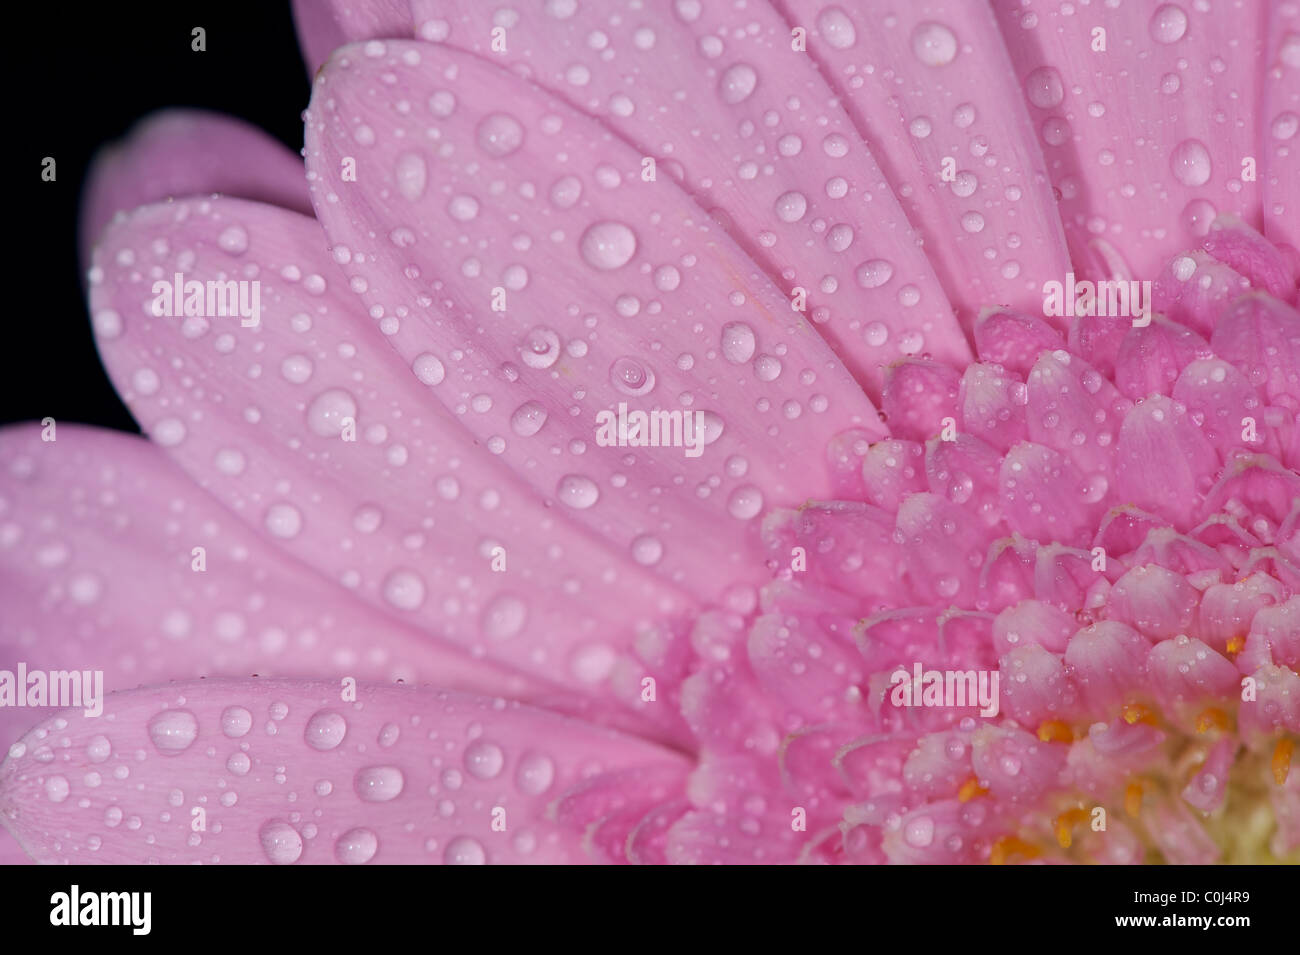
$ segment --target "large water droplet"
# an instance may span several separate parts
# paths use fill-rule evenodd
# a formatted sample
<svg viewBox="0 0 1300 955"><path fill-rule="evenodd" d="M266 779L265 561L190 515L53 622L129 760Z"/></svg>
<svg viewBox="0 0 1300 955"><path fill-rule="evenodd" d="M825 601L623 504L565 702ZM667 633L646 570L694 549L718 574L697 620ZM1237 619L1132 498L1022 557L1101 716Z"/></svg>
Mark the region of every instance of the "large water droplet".
<svg viewBox="0 0 1300 955"><path fill-rule="evenodd" d="M186 710L166 710L153 718L148 725L148 733L153 743L160 753L167 755L175 755L187 749L196 739L198 727L197 720L193 713Z"/></svg>
<svg viewBox="0 0 1300 955"><path fill-rule="evenodd" d="M363 864L370 861L377 853L379 842L375 833L365 828L355 828L341 835L335 843L335 855L340 863L351 865Z"/></svg>
<svg viewBox="0 0 1300 955"><path fill-rule="evenodd" d="M516 408L511 417L511 427L515 434L522 437L529 437L537 433L543 426L548 418L548 414L542 405L535 401L528 401Z"/></svg>
<svg viewBox="0 0 1300 955"><path fill-rule="evenodd" d="M359 770L354 780L354 788L360 798L369 802L387 802L397 797L402 792L405 780L401 770L393 766L372 766Z"/></svg>
<svg viewBox="0 0 1300 955"><path fill-rule="evenodd" d="M483 740L476 740L467 747L464 754L464 763L467 771L473 776L479 779L492 779L499 775L504 765L504 755L500 747L491 742Z"/></svg>
<svg viewBox="0 0 1300 955"><path fill-rule="evenodd" d="M590 226L582 236L580 242L580 248L583 259L593 268L604 271L616 269L628 263L635 253L637 246L636 236L630 227L620 222L610 221L601 221Z"/></svg>
<svg viewBox="0 0 1300 955"><path fill-rule="evenodd" d="M304 734L305 742L314 749L321 751L332 750L341 744L347 733L347 724L345 718L339 713L328 710L321 710L314 714L308 721Z"/></svg>
<svg viewBox="0 0 1300 955"><path fill-rule="evenodd" d="M523 794L536 796L546 792L552 784L555 776L555 767L553 761L547 756L536 753L527 753L518 762L515 773L515 781L518 788Z"/></svg>
<svg viewBox="0 0 1300 955"><path fill-rule="evenodd" d="M268 860L274 864L291 864L299 859L303 850L303 841L301 835L289 824L282 822L271 822L263 826L259 834L261 845Z"/></svg>
<svg viewBox="0 0 1300 955"><path fill-rule="evenodd" d="M444 863L450 865L481 865L486 864L486 855L483 846L473 838L466 836L458 836L449 843L444 851Z"/></svg>
<svg viewBox="0 0 1300 955"><path fill-rule="evenodd" d="M734 322L724 326L721 332L721 346L723 354L728 361L737 364L748 362L753 356L756 348L756 339L753 329L747 324L740 322Z"/></svg>
<svg viewBox="0 0 1300 955"><path fill-rule="evenodd" d="M1187 139L1178 144L1171 153L1170 164L1172 174L1183 185L1194 187L1205 184L1210 178L1212 171L1212 164L1209 150L1201 141L1194 139Z"/></svg>
<svg viewBox="0 0 1300 955"><path fill-rule="evenodd" d="M1025 82L1027 97L1034 106L1045 109L1053 108L1063 102L1064 88L1060 74L1055 68L1043 66L1031 72Z"/></svg>
<svg viewBox="0 0 1300 955"><path fill-rule="evenodd" d="M888 282L893 274L893 265L888 260L880 259L873 259L861 263L856 270L855 277L859 285L864 288L877 288Z"/></svg>
<svg viewBox="0 0 1300 955"><path fill-rule="evenodd" d="M414 571L402 569L390 573L384 583L384 597L393 606L403 610L414 610L420 607L424 601L426 588L423 579Z"/></svg>
<svg viewBox="0 0 1300 955"><path fill-rule="evenodd" d="M841 7L833 6L822 10L817 19L817 27L820 34L830 46L836 49L846 49L854 45L856 38L856 32L853 22Z"/></svg>
<svg viewBox="0 0 1300 955"><path fill-rule="evenodd" d="M579 510L589 508L595 504L599 497L599 488L591 479L581 475L567 475L561 478L557 486L557 497L568 506Z"/></svg>
<svg viewBox="0 0 1300 955"><path fill-rule="evenodd" d="M425 191L427 180L427 168L424 159L417 153L404 153L398 158L394 172L399 192L409 201L414 201L420 198Z"/></svg>
<svg viewBox="0 0 1300 955"><path fill-rule="evenodd" d="M542 369L551 367L558 359L561 349L559 335L549 328L539 326L532 329L526 336L519 349L522 361L531 368Z"/></svg>
<svg viewBox="0 0 1300 955"><path fill-rule="evenodd" d="M1187 14L1175 4L1164 4L1156 9L1149 22L1149 31L1152 38L1158 43L1167 44L1175 43L1185 35L1188 24Z"/></svg>
<svg viewBox="0 0 1300 955"><path fill-rule="evenodd" d="M329 389L317 396L308 407L306 414L306 422L309 429L315 434L322 437L337 437L343 430L345 418L351 418L355 423L357 412L357 405L354 397L345 389Z"/></svg>
<svg viewBox="0 0 1300 955"><path fill-rule="evenodd" d="M524 138L524 129L517 119L505 113L493 113L484 118L480 123L477 130L477 138L480 148L488 155L499 158L507 156L514 152L522 145Z"/></svg>
<svg viewBox="0 0 1300 955"><path fill-rule="evenodd" d="M758 82L758 75L752 67L744 63L737 63L725 70L720 79L718 88L719 94L725 103L733 105L742 102L752 94Z"/></svg>
<svg viewBox="0 0 1300 955"><path fill-rule="evenodd" d="M937 67L951 63L957 53L957 43L955 35L947 26L933 22L923 22L916 27L912 34L912 49L918 60L928 66Z"/></svg>
<svg viewBox="0 0 1300 955"><path fill-rule="evenodd" d="M653 371L634 358L624 356L615 360L610 366L610 381L619 392L631 396L639 396L649 393L655 386L656 379Z"/></svg>

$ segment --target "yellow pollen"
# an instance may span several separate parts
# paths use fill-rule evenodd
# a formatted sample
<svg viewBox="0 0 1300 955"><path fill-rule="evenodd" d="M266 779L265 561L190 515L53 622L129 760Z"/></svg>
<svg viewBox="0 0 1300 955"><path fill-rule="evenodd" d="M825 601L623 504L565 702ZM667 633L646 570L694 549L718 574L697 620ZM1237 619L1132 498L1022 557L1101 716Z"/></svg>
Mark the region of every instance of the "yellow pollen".
<svg viewBox="0 0 1300 955"><path fill-rule="evenodd" d="M1143 703L1130 703L1123 706L1122 713L1124 719L1130 726L1140 722L1154 726L1158 724L1154 711Z"/></svg>
<svg viewBox="0 0 1300 955"><path fill-rule="evenodd" d="M1056 819L1056 836L1058 843L1062 849L1069 849L1072 844L1072 827L1089 819L1088 812L1080 808L1074 808L1063 813Z"/></svg>
<svg viewBox="0 0 1300 955"><path fill-rule="evenodd" d="M1125 790L1125 809L1128 815L1132 817L1137 817L1141 809L1143 797L1143 787L1141 782L1137 781L1132 781L1127 786Z"/></svg>
<svg viewBox="0 0 1300 955"><path fill-rule="evenodd" d="M977 797L983 796L988 794L988 789L980 786L977 777L971 775L962 785L959 790L958 797L960 802L965 803Z"/></svg>
<svg viewBox="0 0 1300 955"><path fill-rule="evenodd" d="M1037 732L1038 738L1044 742L1061 742L1068 743L1073 742L1074 737L1071 729L1066 723L1060 720L1048 720L1041 724Z"/></svg>
<svg viewBox="0 0 1300 955"><path fill-rule="evenodd" d="M1284 785L1288 777L1294 748L1292 740L1283 738L1279 740L1275 748L1271 763L1272 772L1275 782L1280 786Z"/></svg>
<svg viewBox="0 0 1300 955"><path fill-rule="evenodd" d="M1196 721L1196 729L1199 734L1205 734L1214 728L1225 732L1229 727L1229 720L1227 715L1223 710L1216 707L1208 707L1198 715Z"/></svg>
<svg viewBox="0 0 1300 955"><path fill-rule="evenodd" d="M1000 837L993 845L990 856L990 864L997 865L1005 865L1012 856L1018 855L1028 859L1036 858L1041 851L1035 846L1024 841L1013 835Z"/></svg>
<svg viewBox="0 0 1300 955"><path fill-rule="evenodd" d="M1237 635L1229 639L1226 646L1226 654L1231 657L1240 653L1245 648L1245 636Z"/></svg>

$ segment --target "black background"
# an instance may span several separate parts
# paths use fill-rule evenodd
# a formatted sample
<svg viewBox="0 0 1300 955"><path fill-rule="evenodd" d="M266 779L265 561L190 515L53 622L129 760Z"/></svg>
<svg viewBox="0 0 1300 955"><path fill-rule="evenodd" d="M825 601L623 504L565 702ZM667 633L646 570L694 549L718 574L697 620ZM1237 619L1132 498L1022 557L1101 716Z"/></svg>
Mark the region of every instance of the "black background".
<svg viewBox="0 0 1300 955"><path fill-rule="evenodd" d="M77 211L87 171L97 150L124 135L138 120L159 109L189 107L226 113L261 127L297 152L303 144L301 113L310 99L309 75L299 52L288 0L213 1L171 0L167 2L40 4L22 33L8 33L8 123L5 152L8 166L8 240L0 286L10 293L0 342L0 424L51 417L137 432L138 428L116 395L95 350L78 261ZM57 159L57 181L41 181L42 161L47 155ZM191 29L205 27L207 52L191 51Z"/></svg>

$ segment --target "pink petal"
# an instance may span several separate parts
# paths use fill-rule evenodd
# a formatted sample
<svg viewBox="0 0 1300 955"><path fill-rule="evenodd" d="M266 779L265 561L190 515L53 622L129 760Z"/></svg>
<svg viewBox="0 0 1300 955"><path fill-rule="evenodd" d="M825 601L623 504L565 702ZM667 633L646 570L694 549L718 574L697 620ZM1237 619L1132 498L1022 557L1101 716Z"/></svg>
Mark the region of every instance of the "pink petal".
<svg viewBox="0 0 1300 955"><path fill-rule="evenodd" d="M1192 330L1157 317L1148 326L1131 328L1124 340L1116 357L1115 383L1121 392L1131 399L1140 400L1152 394L1169 395L1173 386L1181 371L1196 358L1209 358L1209 347L1206 341Z"/></svg>
<svg viewBox="0 0 1300 955"><path fill-rule="evenodd" d="M1165 314L1167 319L1192 329L1204 336L1211 335L1220 314L1228 304L1249 289L1250 283L1246 277L1200 250L1190 250L1170 259L1152 284L1152 311Z"/></svg>
<svg viewBox="0 0 1300 955"><path fill-rule="evenodd" d="M1050 604L1035 600L1025 600L1000 612L994 620L992 630L995 651L999 657L1020 646L1031 645L1041 646L1053 653L1062 653L1077 628L1077 622L1073 616Z"/></svg>
<svg viewBox="0 0 1300 955"><path fill-rule="evenodd" d="M906 183L905 208L921 233L951 300L961 308L968 326L981 306L994 303L1032 313L1040 307L1042 283L1068 270L1068 254L1057 217L1057 204L1046 185L1044 160L993 13L985 5L943 1L923 8L903 5L890 9L890 25L882 29L878 14L852 4L827 9L819 0L796 0L788 5L792 22L809 26L809 48L824 65L824 70L899 189ZM867 64L888 64L892 79L881 83L863 72ZM953 177L942 179L946 158L956 159Z"/></svg>
<svg viewBox="0 0 1300 955"><path fill-rule="evenodd" d="M1025 414L1028 392L1023 382L1003 370L1002 366L974 363L968 366L962 377L959 396L962 428L1004 452L1017 442L1028 438Z"/></svg>
<svg viewBox="0 0 1300 955"><path fill-rule="evenodd" d="M909 496L900 506L897 517L897 533L902 543L903 573L917 599L925 603L967 605L973 601L978 585L978 570L987 545L987 537L973 514L935 494L921 493Z"/></svg>
<svg viewBox="0 0 1300 955"><path fill-rule="evenodd" d="M1002 457L998 451L978 438L968 434L958 434L954 440L931 439L927 446L926 471L930 490L945 497L953 503L964 506L975 512L986 527L997 525L1001 519L998 480Z"/></svg>
<svg viewBox="0 0 1300 955"><path fill-rule="evenodd" d="M849 690L866 680L862 661L852 644L842 645L817 628L813 620L792 615L770 615L759 616L751 627L748 642L748 657L761 686L773 699L773 703L785 704L811 722L852 718L858 710L858 694Z"/></svg>
<svg viewBox="0 0 1300 955"><path fill-rule="evenodd" d="M81 262L89 264L93 247L115 215L163 199L220 193L312 214L302 159L263 131L234 118L202 111L177 109L156 113L139 122L121 142L105 148L96 158L84 186L79 227Z"/></svg>
<svg viewBox="0 0 1300 955"><path fill-rule="evenodd" d="M942 430L944 418L951 418L955 424L957 413L957 400L960 375L948 366L932 362L911 359L897 363L889 369L882 401L882 405L892 434L900 438L922 442Z"/></svg>
<svg viewBox="0 0 1300 955"><path fill-rule="evenodd" d="M622 660L639 672L632 648L636 627L690 606L689 600L641 567L635 558L673 549L660 527L644 527L643 546L620 557L548 508L489 456L429 394L443 366L418 362L410 373L339 291L314 221L271 207L218 198L147 207L109 232L98 254L103 279L90 290L102 354L117 387L144 428L199 482L271 542L393 617L490 659L580 691L639 700L640 675L627 688L608 685ZM181 271L187 281L206 281L218 276L261 275L261 324L245 328L239 318L155 318L147 274L162 279ZM665 707L648 707L648 716L665 718Z"/></svg>
<svg viewBox="0 0 1300 955"><path fill-rule="evenodd" d="M1087 544L1104 508L1097 490L1105 485L1086 479L1069 460L1050 448L1024 441L1010 450L1002 462L999 479L1002 511L1009 526L1019 534L1043 543L1059 542L1071 545Z"/></svg>
<svg viewBox="0 0 1300 955"><path fill-rule="evenodd" d="M923 444L911 440L889 439L871 445L862 462L862 473L867 502L889 513L894 513L909 494L926 490L928 486L925 470L925 449Z"/></svg>
<svg viewBox="0 0 1300 955"><path fill-rule="evenodd" d="M1227 794L1229 777L1239 743L1235 738L1226 737L1216 742L1207 755L1200 769L1180 793L1185 801L1203 812L1213 812L1221 806Z"/></svg>
<svg viewBox="0 0 1300 955"><path fill-rule="evenodd" d="M1254 573L1237 582L1215 584L1204 590L1198 611L1198 635L1217 650L1224 653L1230 641L1244 637L1251 631L1254 617L1265 609L1283 602L1287 595L1278 580L1261 573Z"/></svg>
<svg viewBox="0 0 1300 955"><path fill-rule="evenodd" d="M1300 314L1288 305L1262 293L1252 293L1239 298L1221 316L1211 341L1214 352L1242 371L1265 399L1273 403L1286 396L1293 410L1300 406Z"/></svg>
<svg viewBox="0 0 1300 955"><path fill-rule="evenodd" d="M974 334L980 361L1000 365L1022 377L1028 374L1043 351L1058 351L1065 347L1065 342L1060 332L1035 316L1004 310L993 310L982 313L975 323Z"/></svg>
<svg viewBox="0 0 1300 955"><path fill-rule="evenodd" d="M1029 644L1009 651L1000 658L999 667L1001 673L1000 690L1005 711L1024 726L1035 727L1047 721L1071 718L1076 707L1077 691L1060 657L1035 644Z"/></svg>
<svg viewBox="0 0 1300 955"><path fill-rule="evenodd" d="M1294 142L1300 110L1300 40L1300 12L1285 4L1271 4L1269 8L1265 37L1267 69L1261 75L1263 93L1258 116L1259 134L1262 147L1260 178L1263 195L1262 209L1265 235L1274 242L1287 243L1293 252L1300 249L1300 228L1297 224L1300 210L1300 158Z"/></svg>
<svg viewBox="0 0 1300 955"><path fill-rule="evenodd" d="M1145 684L1145 661L1151 645L1138 632L1118 621L1103 620L1077 631L1071 638L1064 657L1083 702L1094 713L1112 713Z"/></svg>
<svg viewBox="0 0 1300 955"><path fill-rule="evenodd" d="M1027 378L1028 400L1026 415L1030 440L1053 448L1070 458L1085 475L1113 476L1115 441L1123 417L1131 404L1095 369L1075 355L1063 351L1042 354Z"/></svg>
<svg viewBox="0 0 1300 955"><path fill-rule="evenodd" d="M1217 212L1233 212L1255 222L1259 217L1259 191L1252 182L1241 183L1242 157L1257 156L1253 123L1220 124L1213 117L1238 113L1242 97L1252 102L1257 89L1253 51L1261 37L1264 20L1224 5L1130 4L1104 6L1078 17L1072 7L1029 9L1012 0L995 0L1011 57L1022 80L1045 153L1052 184L1060 193L1060 213L1077 264L1085 250L1100 262L1122 263L1130 278L1154 275L1165 259L1204 233ZM1121 70L1100 66L1137 48L1142 57ZM1097 30L1105 30L1108 52L1094 50ZM1240 56L1225 52L1224 38L1230 36L1240 45Z"/></svg>
<svg viewBox="0 0 1300 955"><path fill-rule="evenodd" d="M1243 700L1238 712L1239 726L1244 738L1271 738L1281 731L1300 734L1300 676L1289 668L1265 664L1249 675L1254 681L1255 700Z"/></svg>
<svg viewBox="0 0 1300 955"><path fill-rule="evenodd" d="M629 554L646 535L662 541L670 530L691 535L691 547L665 547L655 571L718 597L728 584L755 579L752 522L765 507L828 495L831 482L822 462L828 440L848 427L880 427L875 410L843 367L770 279L665 175L652 184L639 182L640 155L589 119L481 58L420 43L374 43L338 54L321 74L307 121L307 157L318 215L353 287L406 363L434 354L448 371L431 395L459 417L461 425L570 519ZM670 409L703 415L703 447L602 448L600 413L613 415L621 401L633 410ZM420 108L406 115L380 104L372 92L391 83ZM523 428L531 408L547 413L545 429ZM357 183L339 178L348 157L357 160ZM618 190L599 185L612 174L631 180ZM507 296L506 312L492 311L493 289ZM495 110L510 101L526 122ZM519 227L524 221L544 224L535 234ZM732 464L716 487L721 462Z"/></svg>
<svg viewBox="0 0 1300 955"><path fill-rule="evenodd" d="M1186 406L1197 422L1203 436L1216 448L1222 461L1226 461L1231 451L1240 448L1248 450L1277 450L1277 441L1264 422L1262 404L1255 390L1240 371L1219 357L1189 362L1183 370L1174 385L1172 396L1175 401ZM1256 424L1257 443L1244 440L1249 416Z"/></svg>
<svg viewBox="0 0 1300 955"><path fill-rule="evenodd" d="M1109 617L1126 623L1140 631L1152 641L1169 639L1188 632L1193 626L1200 595L1184 577L1164 567L1156 565L1142 565L1128 571L1115 584L1110 592L1106 609Z"/></svg>
<svg viewBox="0 0 1300 955"><path fill-rule="evenodd" d="M1024 730L999 727L983 727L975 732L972 758L974 768L982 786L986 787L997 798L1019 806L1031 804L1044 792L1055 785L1065 762L1065 749L1061 746L1046 744Z"/></svg>
<svg viewBox="0 0 1300 955"><path fill-rule="evenodd" d="M416 36L409 0L292 0L293 15L304 59L312 76L319 71L333 50L357 40L376 38L408 38ZM426 21L421 27L420 34L427 39L436 39L446 26L438 27Z"/></svg>
<svg viewBox="0 0 1300 955"><path fill-rule="evenodd" d="M1119 432L1116 450L1117 491L1123 499L1164 518L1175 527L1186 530L1194 524L1194 516L1220 469L1218 456L1184 407L1163 396L1152 396L1134 407L1126 416Z"/></svg>
<svg viewBox="0 0 1300 955"><path fill-rule="evenodd" d="M278 550L200 489L155 445L132 436L61 424L55 442L43 442L36 426L0 430L0 458L9 465L0 474L0 602L7 608L0 620L0 668L12 671L20 661L31 670L102 669L105 693L141 685L213 676L265 676L419 682L485 695L497 694L644 729L645 723L502 665L471 657L456 646L375 609ZM24 707L0 707L0 747L5 747L42 714Z"/></svg>
<svg viewBox="0 0 1300 955"><path fill-rule="evenodd" d="M119 693L109 697L102 720L69 711L29 732L0 770L0 816L32 855L44 862L402 863L591 862L581 848L581 834L547 819L547 806L583 781L594 763L606 774L652 769L684 779L685 761L666 749L527 707L438 691L357 686L355 703L341 701L338 685L277 680L214 681ZM192 828L201 810L206 830Z"/></svg>
<svg viewBox="0 0 1300 955"><path fill-rule="evenodd" d="M1297 277L1295 264L1274 245L1244 223L1230 216L1220 216L1214 223L1203 244L1206 251L1217 260L1229 266L1248 279L1253 287L1285 301L1292 301L1296 296Z"/></svg>
<svg viewBox="0 0 1300 955"><path fill-rule="evenodd" d="M611 18L601 5L588 3L512 8L509 35L530 37L530 43L507 43L505 53L490 49L497 11L478 2L422 0L413 7L414 19L451 22L446 44L520 71L549 94L594 117L642 156L658 158L658 182L672 177L720 224L769 276L781 276L781 289L805 288L815 326L874 400L881 394L884 367L901 357L925 353L956 368L970 360L970 351L933 266L888 181L888 164L872 154L875 142L811 56L790 55L790 28L781 10L765 2L737 11L721 5L643 4L634 16ZM801 103L819 102L817 110L790 109L790 91L798 90ZM575 57L575 51L590 49L590 37L600 37L606 48L598 54ZM628 87L627 76L636 75L635 90Z"/></svg>
<svg viewBox="0 0 1300 955"><path fill-rule="evenodd" d="M1266 656L1259 662L1276 664L1300 673L1300 593L1274 606L1261 608L1252 620L1245 653L1251 653L1253 645L1260 644L1260 651ZM1243 661L1238 658L1239 667Z"/></svg>
<svg viewBox="0 0 1300 955"><path fill-rule="evenodd" d="M1225 658L1201 641L1181 635L1158 643L1152 647L1147 660L1147 672L1157 700L1168 713L1178 719L1186 721L1209 701L1221 701L1238 692L1239 677L1236 668Z"/></svg>

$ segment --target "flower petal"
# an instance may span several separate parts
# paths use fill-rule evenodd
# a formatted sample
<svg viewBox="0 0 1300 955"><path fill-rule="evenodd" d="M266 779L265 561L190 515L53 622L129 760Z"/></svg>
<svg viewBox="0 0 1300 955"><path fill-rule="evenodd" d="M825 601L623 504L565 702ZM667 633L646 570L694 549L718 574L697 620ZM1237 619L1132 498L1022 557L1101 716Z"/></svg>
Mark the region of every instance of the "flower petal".
<svg viewBox="0 0 1300 955"><path fill-rule="evenodd" d="M1164 260L1206 232L1217 212L1233 212L1254 223L1260 218L1259 190L1249 181L1244 183L1242 158L1258 156L1252 122L1222 123L1220 117L1241 115L1241 103L1255 103L1258 93L1256 73L1264 16L1246 16L1229 4L1107 4L1079 17L1072 6L1027 8L1015 0L994 0L1013 62L1022 79L1046 154L1051 183L1060 193L1060 212L1076 265L1091 278L1155 276Z"/></svg>
<svg viewBox="0 0 1300 955"><path fill-rule="evenodd" d="M773 284L667 177L641 182L639 154L579 113L480 58L432 44L377 42L337 53L318 80L307 122L308 165L318 214L353 286L407 363L432 354L449 369L433 395L458 414L464 427L574 521L631 554L641 537L688 534L691 547L666 547L654 570L715 598L729 582L757 581L751 521L767 506L826 496L832 483L822 460L831 437L848 427L880 427L875 410L831 352ZM620 403L638 412L692 413L704 425L693 447L615 448L614 410ZM419 108L404 114L373 94L392 85ZM340 179L349 158L357 163L357 182ZM546 414L546 428L522 427Z"/></svg>
<svg viewBox="0 0 1300 955"><path fill-rule="evenodd" d="M671 771L684 783L685 759L650 743L513 703L439 691L357 685L355 702L343 700L335 684L276 680L213 680L112 694L101 720L68 710L30 732L0 768L0 819L39 862L273 863L563 863L588 861L577 833L547 818L547 807L592 773L617 774L631 769Z"/></svg>
<svg viewBox="0 0 1300 955"><path fill-rule="evenodd" d="M442 365L417 361L412 374L383 342L380 331L352 314L351 298L341 298L314 221L273 207L219 198L146 207L109 231L96 256L103 276L90 290L103 358L123 398L146 430L199 482L268 540L390 615L484 657L586 693L619 695L639 709L641 670L632 649L637 627L690 608L689 599L639 566L630 552L623 559L537 501L533 493L486 453L429 392L441 381ZM248 277L261 301L260 324L248 327L237 317L155 316L152 308L172 294L152 292L150 281L173 283L176 272L189 284ZM631 685L611 686L611 678L630 667ZM651 719L668 718L667 707L648 707ZM666 548L657 537L648 550Z"/></svg>
<svg viewBox="0 0 1300 955"><path fill-rule="evenodd" d="M80 261L89 264L94 245L116 214L166 199L220 193L312 214L302 159L262 130L234 118L198 110L173 109L156 113L137 123L121 142L105 148L96 156L84 187L79 226Z"/></svg>

